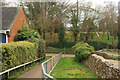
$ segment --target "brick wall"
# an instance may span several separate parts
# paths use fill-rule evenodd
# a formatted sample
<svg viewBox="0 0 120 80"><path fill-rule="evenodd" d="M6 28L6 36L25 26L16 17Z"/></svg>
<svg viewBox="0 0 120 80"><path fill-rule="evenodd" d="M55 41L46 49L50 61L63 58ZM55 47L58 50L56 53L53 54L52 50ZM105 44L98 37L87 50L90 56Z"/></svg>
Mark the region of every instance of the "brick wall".
<svg viewBox="0 0 120 80"><path fill-rule="evenodd" d="M18 30L22 29L22 26L28 26L28 25L25 14L24 13L23 9L21 9L20 13L19 13L14 22L10 30L10 37L8 37L8 42L13 42L14 40L15 35L18 33Z"/></svg>

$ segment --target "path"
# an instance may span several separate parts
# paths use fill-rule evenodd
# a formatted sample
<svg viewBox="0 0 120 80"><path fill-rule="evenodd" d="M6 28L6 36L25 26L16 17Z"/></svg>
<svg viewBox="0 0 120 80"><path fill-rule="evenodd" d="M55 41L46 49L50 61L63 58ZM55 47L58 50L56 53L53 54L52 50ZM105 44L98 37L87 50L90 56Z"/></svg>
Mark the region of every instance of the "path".
<svg viewBox="0 0 120 80"><path fill-rule="evenodd" d="M23 74L19 77L16 79L14 80L21 80L21 78L27 78L29 78L27 79L32 78L30 80L33 80L36 78L37 79L38 78L42 78L42 71L41 64L38 65L32 69L27 72ZM72 54L66 54L64 55L63 53L62 57L74 57L74 55ZM46 56L51 57L56 55L57 54L51 53L46 53ZM26 80L26 79L25 79L25 80Z"/></svg>
<svg viewBox="0 0 120 80"><path fill-rule="evenodd" d="M62 57L75 57L75 55L73 54L63 54ZM51 57L56 55L56 53L46 53L46 56Z"/></svg>

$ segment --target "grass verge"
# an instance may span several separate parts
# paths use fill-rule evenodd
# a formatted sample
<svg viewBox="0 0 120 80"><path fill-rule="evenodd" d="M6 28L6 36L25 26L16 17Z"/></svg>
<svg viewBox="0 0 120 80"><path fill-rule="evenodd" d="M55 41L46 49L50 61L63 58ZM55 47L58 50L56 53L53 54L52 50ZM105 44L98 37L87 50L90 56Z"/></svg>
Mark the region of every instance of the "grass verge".
<svg viewBox="0 0 120 80"><path fill-rule="evenodd" d="M80 63L75 61L74 58L70 57L72 58L62 58L55 68L52 75L54 78L94 78L94 79L99 77L94 73L86 66L85 67L84 63Z"/></svg>
<svg viewBox="0 0 120 80"><path fill-rule="evenodd" d="M64 54L64 48L60 49L61 48L46 48L46 53L58 53L63 52ZM73 54L74 49L70 48L65 48L65 53L68 54Z"/></svg>

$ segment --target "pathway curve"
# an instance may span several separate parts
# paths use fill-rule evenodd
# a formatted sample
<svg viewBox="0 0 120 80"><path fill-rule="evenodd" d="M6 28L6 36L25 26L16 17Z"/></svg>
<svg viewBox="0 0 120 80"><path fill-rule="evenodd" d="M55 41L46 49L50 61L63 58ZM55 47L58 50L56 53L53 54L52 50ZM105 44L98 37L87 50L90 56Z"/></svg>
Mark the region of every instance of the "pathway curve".
<svg viewBox="0 0 120 80"><path fill-rule="evenodd" d="M38 79L42 78L42 68L40 63L39 65L38 65L32 69L27 72L23 74L19 77L16 79L14 80L19 80L24 79L26 80L29 79L27 80L31 79L29 80L34 80L38 78ZM52 53L46 53L47 58L48 57L51 57L56 55L58 54ZM62 57L74 57L74 54L66 54L64 55L63 53ZM25 79L25 78L26 78L26 79Z"/></svg>

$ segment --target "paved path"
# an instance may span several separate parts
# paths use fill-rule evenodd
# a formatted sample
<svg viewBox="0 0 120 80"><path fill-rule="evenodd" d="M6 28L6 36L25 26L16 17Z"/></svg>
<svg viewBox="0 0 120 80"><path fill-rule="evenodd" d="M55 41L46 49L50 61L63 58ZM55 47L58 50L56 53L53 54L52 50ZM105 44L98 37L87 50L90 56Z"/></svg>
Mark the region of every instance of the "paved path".
<svg viewBox="0 0 120 80"><path fill-rule="evenodd" d="M75 57L75 55L73 54L63 54L62 57ZM56 53L46 53L46 56L51 57L57 55Z"/></svg>
<svg viewBox="0 0 120 80"><path fill-rule="evenodd" d="M38 65L32 69L27 72L23 74L19 77L16 79L14 80L21 80L21 78L27 78L24 80L27 80L28 77L28 79L29 80L29 79L30 78L34 78L32 79L34 80L36 78L37 79L38 78L42 78L42 71L41 64ZM63 53L62 57L74 57L74 55L72 54L66 54L64 55ZM46 56L51 57L56 55L57 54L51 53L46 53ZM31 79L30 80L33 80Z"/></svg>
<svg viewBox="0 0 120 80"><path fill-rule="evenodd" d="M42 70L41 65L42 64L38 65L32 69L20 76L19 78L42 78L42 72L41 68Z"/></svg>

